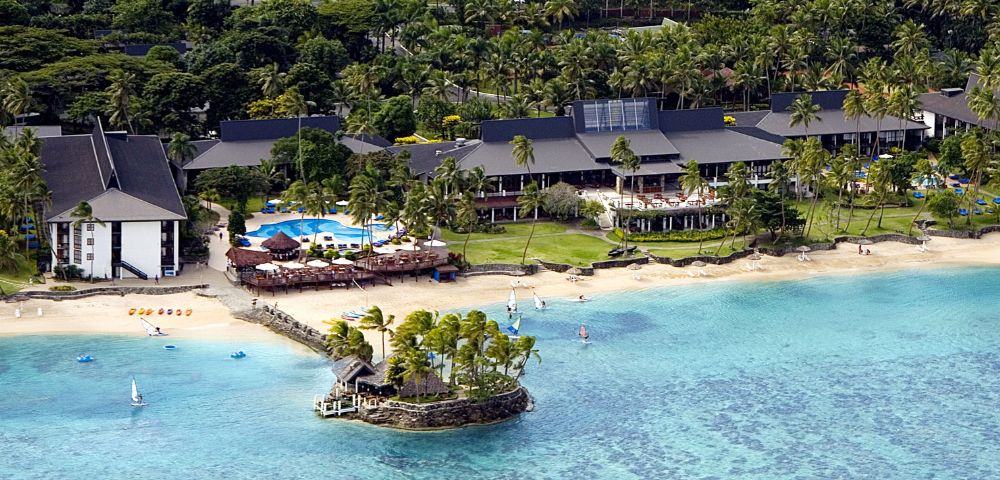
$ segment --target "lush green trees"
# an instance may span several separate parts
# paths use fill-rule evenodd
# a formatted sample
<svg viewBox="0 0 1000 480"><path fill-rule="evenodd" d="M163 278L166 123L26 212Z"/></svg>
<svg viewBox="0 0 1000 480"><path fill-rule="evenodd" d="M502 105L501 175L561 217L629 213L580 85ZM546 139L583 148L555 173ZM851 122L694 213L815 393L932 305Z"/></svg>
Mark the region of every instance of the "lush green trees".
<svg viewBox="0 0 1000 480"><path fill-rule="evenodd" d="M543 190L543 209L551 216L561 220L565 220L578 213L582 201L580 197L577 193L576 187L564 182L559 182Z"/></svg>
<svg viewBox="0 0 1000 480"><path fill-rule="evenodd" d="M939 217L944 217L948 219L949 228L954 228L954 217L957 212L960 205L961 199L953 190L947 189L930 193L927 203L927 208Z"/></svg>
<svg viewBox="0 0 1000 480"><path fill-rule="evenodd" d="M30 19L28 11L23 5L16 0L0 0L0 25L24 25L28 23Z"/></svg>
<svg viewBox="0 0 1000 480"><path fill-rule="evenodd" d="M684 166L683 173L678 179L681 189L688 195L697 195L699 200L697 206L698 223L695 229L700 229L701 225L702 209L705 202L705 194L709 186L708 181L702 177L697 161L692 159ZM699 236L699 254L701 253L703 245L703 237Z"/></svg>
<svg viewBox="0 0 1000 480"><path fill-rule="evenodd" d="M117 0L111 10L114 16L112 24L114 28L120 29L130 32L138 32L160 34L166 34L175 26L173 18L170 13L164 10L158 0Z"/></svg>
<svg viewBox="0 0 1000 480"><path fill-rule="evenodd" d="M4 230L0 230L0 272L18 272L19 267L19 263L25 259L24 255L20 253L18 244L15 238L9 235Z"/></svg>
<svg viewBox="0 0 1000 480"><path fill-rule="evenodd" d="M19 26L0 27L0 51L5 52L0 58L0 70L10 70L16 72L24 72L33 70L66 57L77 57L89 55L96 53L94 42L71 37L57 30Z"/></svg>
<svg viewBox="0 0 1000 480"><path fill-rule="evenodd" d="M336 136L324 130L307 127L300 129L301 141L301 162L307 181L319 181L345 171L351 154L350 149L338 142ZM277 140L272 147L271 158L277 165L288 165L296 167L298 163L299 143L296 138L289 137Z"/></svg>
<svg viewBox="0 0 1000 480"><path fill-rule="evenodd" d="M238 210L245 213L247 200L252 196L263 194L268 187L268 182L261 172L254 168L235 166L225 168L211 169L201 172L195 180L195 186L198 191L203 191L207 189L214 189L225 197L235 200Z"/></svg>
<svg viewBox="0 0 1000 480"><path fill-rule="evenodd" d="M330 325L326 338L326 346L331 355L335 358L341 358L353 355L370 362L373 355L373 348L365 339L363 334L359 328L348 325L346 321L342 320L328 320L323 322Z"/></svg>
<svg viewBox="0 0 1000 480"><path fill-rule="evenodd" d="M400 95L392 98L383 103L379 111L374 114L373 124L381 136L391 141L394 139L411 135L416 128L416 120L410 98L404 95Z"/></svg>
<svg viewBox="0 0 1000 480"><path fill-rule="evenodd" d="M205 86L201 79L193 74L174 72L154 75L146 84L142 94L142 105L148 112L148 120L159 130L180 132L192 134L197 133L200 128L191 109L204 107L206 96Z"/></svg>
<svg viewBox="0 0 1000 480"><path fill-rule="evenodd" d="M381 349L381 355L385 359L385 339L386 333L393 334L390 328L394 320L394 315L384 316L382 310L377 306L371 306L368 310L366 315L360 319L359 328L363 330L374 330L380 333L382 342Z"/></svg>

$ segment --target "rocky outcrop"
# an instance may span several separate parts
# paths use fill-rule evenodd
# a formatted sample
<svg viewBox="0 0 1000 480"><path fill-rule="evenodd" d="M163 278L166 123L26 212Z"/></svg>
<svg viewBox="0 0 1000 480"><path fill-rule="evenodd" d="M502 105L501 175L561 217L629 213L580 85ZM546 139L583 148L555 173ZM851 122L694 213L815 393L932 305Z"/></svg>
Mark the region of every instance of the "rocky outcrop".
<svg viewBox="0 0 1000 480"><path fill-rule="evenodd" d="M71 291L24 291L6 297L6 302L15 302L31 299L68 300L88 297L98 295L110 295L123 296L127 294L150 295L166 295L207 288L208 284L195 284L197 285L175 286L121 286L88 288Z"/></svg>
<svg viewBox="0 0 1000 480"><path fill-rule="evenodd" d="M250 310L237 311L233 312L234 316L243 320L264 325L274 332L305 345L320 353L326 353L325 340L325 334L314 328L298 321L284 312L276 308L265 305L263 307Z"/></svg>
<svg viewBox="0 0 1000 480"><path fill-rule="evenodd" d="M415 404L390 400L381 403L376 407L363 407L349 418L377 425L410 430L429 430L454 428L472 425L490 424L505 421L533 408L532 400L527 390L522 386L512 391L494 396L482 402L473 402L468 399L459 399L423 404Z"/></svg>

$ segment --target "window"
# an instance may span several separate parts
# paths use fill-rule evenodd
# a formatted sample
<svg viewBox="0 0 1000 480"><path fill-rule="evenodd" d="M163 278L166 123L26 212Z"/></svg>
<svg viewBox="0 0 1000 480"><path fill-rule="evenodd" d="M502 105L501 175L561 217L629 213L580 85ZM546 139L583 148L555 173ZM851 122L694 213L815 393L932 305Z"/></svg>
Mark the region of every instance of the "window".
<svg viewBox="0 0 1000 480"><path fill-rule="evenodd" d="M89 246L93 246L94 244L94 239L92 238L87 238L86 240L86 244Z"/></svg>
<svg viewBox="0 0 1000 480"><path fill-rule="evenodd" d="M842 135L844 136L842 137L845 142L852 142L853 144L855 137L855 133L847 133Z"/></svg>
<svg viewBox="0 0 1000 480"><path fill-rule="evenodd" d="M86 230L89 231L94 231L94 225L93 223L89 223L87 224L86 225Z"/></svg>
<svg viewBox="0 0 1000 480"><path fill-rule="evenodd" d="M583 105L584 129L587 133L650 129L652 124L648 102L642 99L622 99L590 102Z"/></svg>
<svg viewBox="0 0 1000 480"><path fill-rule="evenodd" d="M91 261L95 258L93 258L93 253L87 253L86 256L86 260Z"/></svg>

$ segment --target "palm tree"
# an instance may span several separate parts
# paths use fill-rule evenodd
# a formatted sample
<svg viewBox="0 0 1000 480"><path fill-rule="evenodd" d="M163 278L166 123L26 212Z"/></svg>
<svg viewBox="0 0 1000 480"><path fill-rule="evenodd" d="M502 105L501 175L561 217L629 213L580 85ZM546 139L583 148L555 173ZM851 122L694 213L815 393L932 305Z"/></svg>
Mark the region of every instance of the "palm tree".
<svg viewBox="0 0 1000 480"><path fill-rule="evenodd" d="M129 133L135 133L132 127L130 116L132 98L135 94L136 75L133 73L128 73L121 70L117 70L108 77L111 83L107 90L110 95L110 103L109 120L112 125L121 128L127 126Z"/></svg>
<svg viewBox="0 0 1000 480"><path fill-rule="evenodd" d="M221 196L217 190L213 188L209 188L199 192L198 196L199 200L206 202L206 208L211 209L213 203L217 203L221 200Z"/></svg>
<svg viewBox="0 0 1000 480"><path fill-rule="evenodd" d="M934 178L935 178L935 169L928 158L923 158L917 161L913 174L913 180L917 182L918 186ZM913 226L918 220L924 209L927 205L929 198L925 198L910 224L907 235L911 234Z"/></svg>
<svg viewBox="0 0 1000 480"><path fill-rule="evenodd" d="M453 196L447 193L447 187L443 179L435 178L426 190L424 196L424 204L423 208L425 213L430 220L434 227L431 232L433 241L435 233L440 230L440 226L450 224L454 217L455 205L453 201Z"/></svg>
<svg viewBox="0 0 1000 480"><path fill-rule="evenodd" d="M808 238L810 232L814 222L816 207L820 193L820 173L829 162L830 155L823 147L818 138L808 138L805 142L803 156L797 165L801 175L808 179L813 194L808 215L808 224L804 235Z"/></svg>
<svg viewBox="0 0 1000 480"><path fill-rule="evenodd" d="M861 157L860 121L862 117L866 115L864 96L857 89L850 89L846 95L843 104L843 108L845 119L854 120L856 127L854 139L855 149L855 153L852 158L851 168L852 173L857 171L859 166L857 163ZM849 230L851 222L853 218L854 200L856 190L853 180L850 184L849 200L850 206L848 219L844 230Z"/></svg>
<svg viewBox="0 0 1000 480"><path fill-rule="evenodd" d="M498 367L503 366L503 374L507 375L510 367L518 354L515 342L510 339L507 335L499 335L491 339L490 343L486 351L486 355L494 360L492 363L493 370L496 371Z"/></svg>
<svg viewBox="0 0 1000 480"><path fill-rule="evenodd" d="M171 139L167 148L167 156L181 166L188 161L192 160L197 152L196 148L191 142L190 136L179 132L171 135Z"/></svg>
<svg viewBox="0 0 1000 480"><path fill-rule="evenodd" d="M836 221L835 228L839 230L842 208L843 192L855 179L853 167L853 159L845 147L840 155L835 158L831 164L828 179L832 187L836 189L838 196L836 207Z"/></svg>
<svg viewBox="0 0 1000 480"><path fill-rule="evenodd" d="M305 99L299 92L297 87L291 87L281 97L281 109L288 114L295 115L297 119L297 154L300 173L300 178L305 181L306 179L302 154L301 130L302 117L308 114L309 103Z"/></svg>
<svg viewBox="0 0 1000 480"><path fill-rule="evenodd" d="M547 0L545 3L545 14L550 17L559 24L559 30L562 30L564 21L567 19L572 20L578 13L578 7L575 0Z"/></svg>
<svg viewBox="0 0 1000 480"><path fill-rule="evenodd" d="M515 165L523 167L527 170L529 181L532 179L530 167L535 164L535 159L531 140L522 135L515 135L510 143L513 147L512 151L512 155Z"/></svg>
<svg viewBox="0 0 1000 480"><path fill-rule="evenodd" d="M630 203L634 203L634 175L639 166L639 160L630 147L630 140L620 134L612 145L609 153L612 163L621 163L621 169L632 173L629 180L633 183L630 192ZM628 244L628 239L629 223L630 218L626 217L624 221L619 217L619 221L622 227L624 246L627 250ZM618 212L624 211L624 188L619 188L620 200Z"/></svg>
<svg viewBox="0 0 1000 480"><path fill-rule="evenodd" d="M94 216L92 207L87 201L81 201L70 213L71 218L75 219L72 225L74 229L78 229L84 224L97 224L104 227L104 222L98 218ZM94 264L95 250L94 231L92 228L90 231L90 267L89 271L91 283L94 281Z"/></svg>
<svg viewBox="0 0 1000 480"><path fill-rule="evenodd" d="M464 176L463 181L466 188L477 196L485 197L487 192L494 190L493 179L486 176L484 167L481 165L477 165Z"/></svg>
<svg viewBox="0 0 1000 480"><path fill-rule="evenodd" d="M779 237L785 233L787 222L785 204L791 173L785 163L779 160L772 162L769 168L769 175L772 181L768 186L769 190L778 192L779 196L779 202L781 209L781 227Z"/></svg>
<svg viewBox="0 0 1000 480"><path fill-rule="evenodd" d="M524 367L528 360L535 358L539 364L541 362L541 358L538 353L538 350L534 348L536 341L535 336L520 336L516 342L515 347L517 354L517 356L521 359L515 367L518 373L518 377L523 374Z"/></svg>
<svg viewBox="0 0 1000 480"><path fill-rule="evenodd" d="M284 82L286 74L280 71L277 62L263 69L258 77L257 82L261 87L261 91L265 98L276 98L284 90Z"/></svg>
<svg viewBox="0 0 1000 480"><path fill-rule="evenodd" d="M868 172L867 180L872 189L872 193L876 195L877 202L870 215L865 227L861 232L862 237L865 235L874 217L876 211L884 212L885 197L889 194L891 182L891 172L887 161L874 162ZM878 227L880 227L882 217L880 214L880 219Z"/></svg>
<svg viewBox="0 0 1000 480"><path fill-rule="evenodd" d="M348 207L355 223L361 225L363 229L367 227L369 231L369 240L373 237L371 230L371 219L387 206L389 192L382 188L375 174L367 171L354 177L351 184L348 202Z"/></svg>
<svg viewBox="0 0 1000 480"><path fill-rule="evenodd" d="M462 171L459 167L456 158L452 156L448 156L443 160L439 166L434 168L435 178L440 178L445 186L445 194L449 195L459 190L458 186L460 182Z"/></svg>
<svg viewBox="0 0 1000 480"><path fill-rule="evenodd" d="M679 183L682 190L688 195L697 194L699 199L698 206L698 229L701 225L702 209L705 190L709 187L709 182L701 174L699 166L696 160L692 159L684 165L683 173L679 178ZM701 254L703 244L704 236L699 235L699 247L698 254Z"/></svg>
<svg viewBox="0 0 1000 480"><path fill-rule="evenodd" d="M309 194L310 187L304 180L300 179L290 184L289 186L282 195L282 199L288 204L296 204L304 208L300 215L300 223L299 234L300 236L304 234L304 218L306 214L304 204Z"/></svg>
<svg viewBox="0 0 1000 480"><path fill-rule="evenodd" d="M972 174L973 187L973 193L968 201L974 206L975 202L978 198L978 194L983 175L990 166L992 159L990 152L985 140L977 134L966 135L961 144L961 149L966 170ZM968 225L972 225L972 220L973 214L968 215Z"/></svg>
<svg viewBox="0 0 1000 480"><path fill-rule="evenodd" d="M748 206L746 201L750 195L750 189L747 166L742 162L735 162L729 166L726 173L727 183L725 191L729 207L730 223L733 227L733 240L731 245L734 245L736 236L741 232L740 228L745 226L750 218L752 203ZM718 256L725 244L724 239L714 255Z"/></svg>
<svg viewBox="0 0 1000 480"><path fill-rule="evenodd" d="M503 117L507 119L512 119L525 118L530 117L531 103L527 96L519 94L509 96L507 100L501 107Z"/></svg>
<svg viewBox="0 0 1000 480"><path fill-rule="evenodd" d="M522 212L526 211L533 212L531 227L522 256L521 265L525 263L527 251L533 236L537 219L538 209L542 206L543 202L544 194L539 188L536 182L532 180L524 189L523 193L518 199L518 204Z"/></svg>
<svg viewBox="0 0 1000 480"><path fill-rule="evenodd" d="M818 105L813 105L811 96L807 94L802 94L797 96L788 109L790 113L789 124L789 128L793 128L800 124L803 125L806 139L809 136L808 131L810 123L815 120L822 120L816 115L822 108Z"/></svg>
<svg viewBox="0 0 1000 480"><path fill-rule="evenodd" d="M466 230L467 234L463 245L462 256L467 262L467 245L478 221L478 213L476 209L474 198L472 192L464 192L456 209L456 224Z"/></svg>
<svg viewBox="0 0 1000 480"><path fill-rule="evenodd" d="M382 310L377 306L371 306L368 310L366 315L359 320L359 328L366 330L374 330L380 333L381 337L381 356L385 359L385 336L387 331L391 336L392 332L390 328L394 320L394 315L384 316Z"/></svg>
<svg viewBox="0 0 1000 480"><path fill-rule="evenodd" d="M876 122L876 130L871 152L869 157L874 157L878 155L880 151L880 138L882 121L888 112L888 103L883 91L883 84L876 82L868 84L870 89L864 93L864 106L867 114L875 118Z"/></svg>
<svg viewBox="0 0 1000 480"><path fill-rule="evenodd" d="M17 117L25 115L31 107L32 100L31 89L27 82L20 77L13 76L8 80L0 91L0 97L2 97L2 105L3 109L11 114L15 119L15 125Z"/></svg>
<svg viewBox="0 0 1000 480"><path fill-rule="evenodd" d="M888 101L888 109L898 118L900 137L900 149L905 150L906 131L903 127L904 122L912 119L916 112L920 107L919 93L910 85L901 85L891 91Z"/></svg>
<svg viewBox="0 0 1000 480"><path fill-rule="evenodd" d="M413 351L407 352L403 357L403 369L402 377L404 381L408 382L412 380L417 387L418 398L422 396L426 391L426 381L427 377L433 374L433 369L427 356L424 352L418 349L413 349Z"/></svg>
<svg viewBox="0 0 1000 480"><path fill-rule="evenodd" d="M0 272L11 272L18 273L19 263L27 258L19 252L16 240L4 231L0 229Z"/></svg>

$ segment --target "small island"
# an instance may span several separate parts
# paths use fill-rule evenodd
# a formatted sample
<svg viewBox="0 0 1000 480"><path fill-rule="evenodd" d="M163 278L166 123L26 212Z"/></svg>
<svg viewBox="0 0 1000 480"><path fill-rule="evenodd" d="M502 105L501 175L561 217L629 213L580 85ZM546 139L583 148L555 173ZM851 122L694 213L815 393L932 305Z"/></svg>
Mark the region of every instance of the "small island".
<svg viewBox="0 0 1000 480"><path fill-rule="evenodd" d="M518 381L530 359L540 360L533 336L517 336L518 330L514 325L501 330L500 324L481 311L473 310L465 314L451 313L442 315L424 310L413 311L397 326L393 315L384 315L380 307L371 307L354 327L344 320L332 320L326 338L327 350L335 360L332 368L337 380L329 393L315 397L313 406L319 415L358 420L373 424L409 430L441 429L501 422L533 408L532 400L527 390ZM361 330L374 330L381 335L382 361L372 363L374 349ZM386 336L391 352L386 356Z"/></svg>

